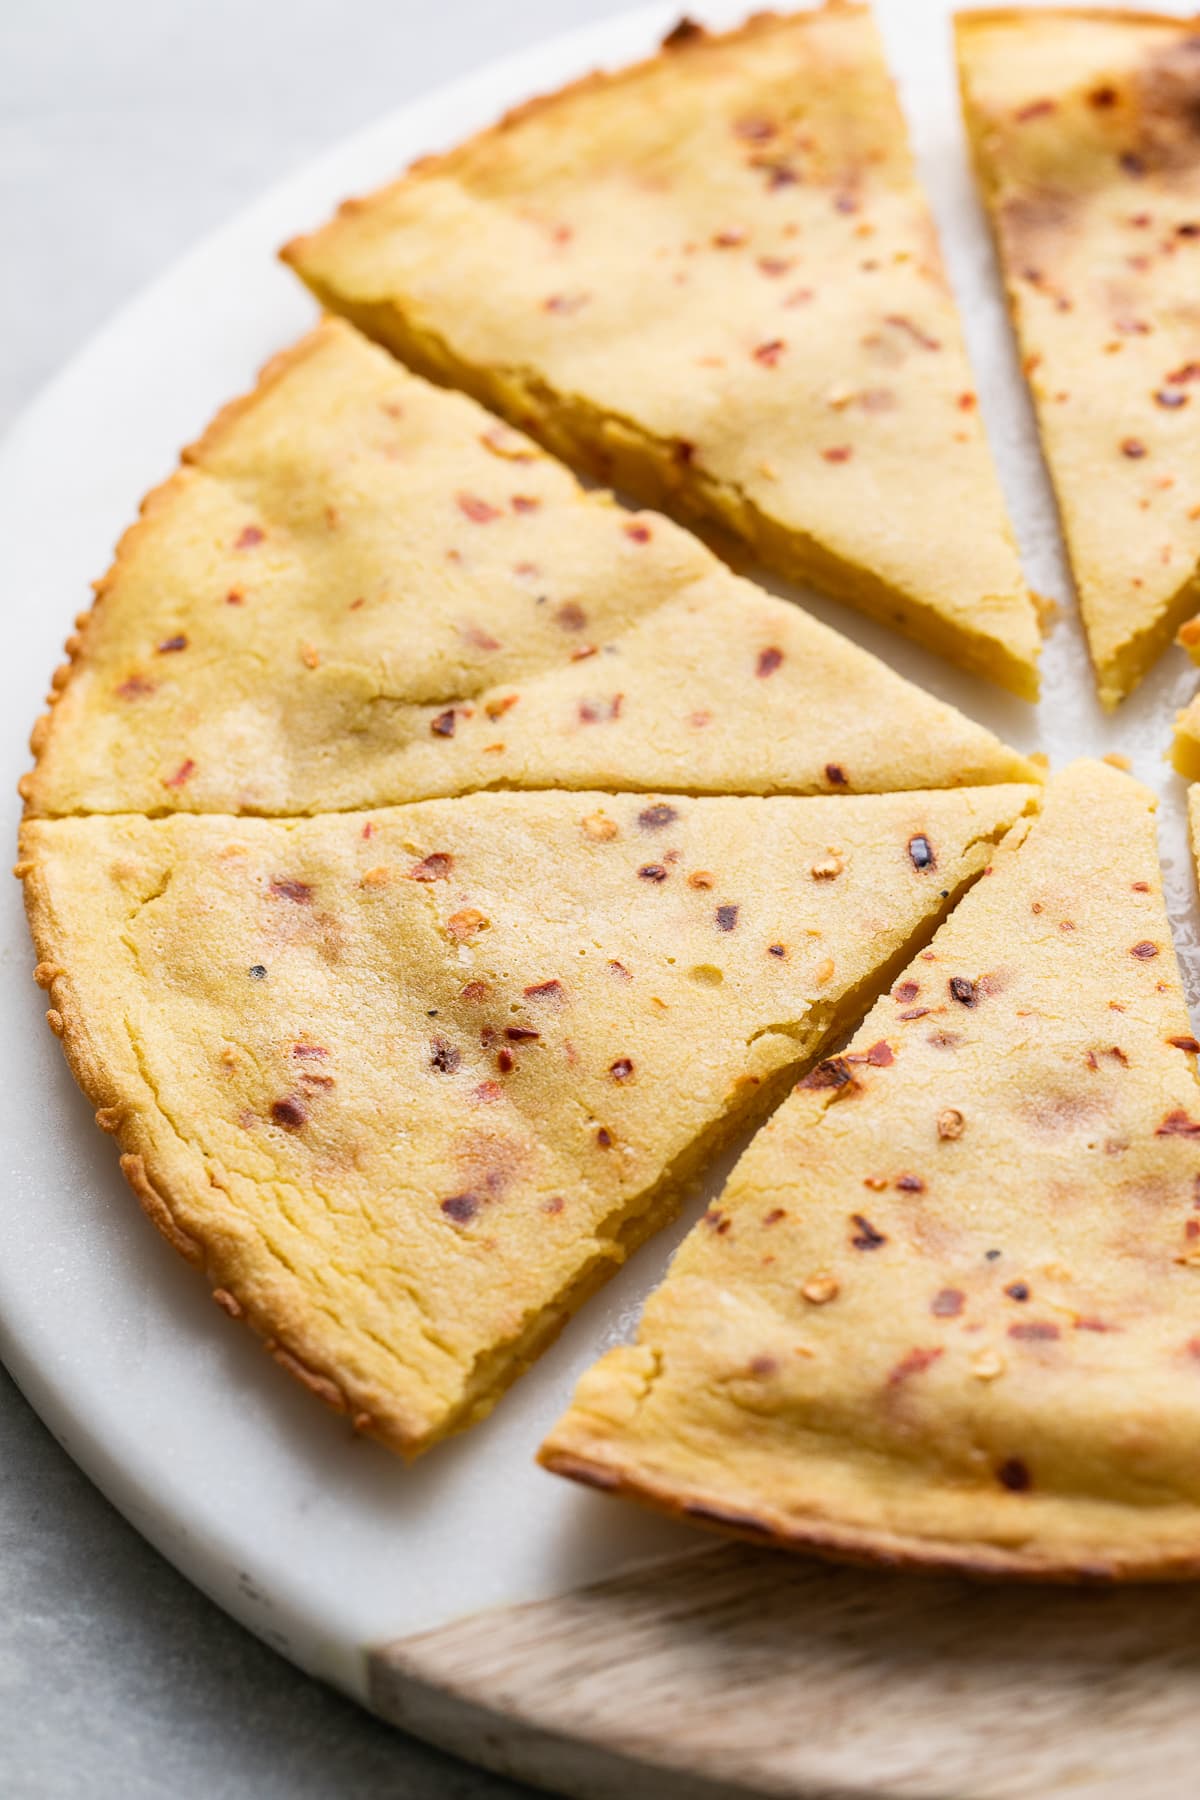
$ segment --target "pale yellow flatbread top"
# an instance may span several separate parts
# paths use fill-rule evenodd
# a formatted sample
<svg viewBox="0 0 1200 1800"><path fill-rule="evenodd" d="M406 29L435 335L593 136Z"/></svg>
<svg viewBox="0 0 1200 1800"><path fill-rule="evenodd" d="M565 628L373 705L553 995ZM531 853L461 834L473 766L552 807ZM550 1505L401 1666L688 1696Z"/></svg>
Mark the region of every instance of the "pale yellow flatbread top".
<svg viewBox="0 0 1200 1800"><path fill-rule="evenodd" d="M692 800L639 796L482 794L369 813L285 821L175 815L30 821L23 829L21 870L53 1026L149 1214L206 1275L226 1310L246 1316L284 1364L363 1428L408 1454L482 1415L594 1286L670 1211L687 1177L850 1019L985 864L995 839L1037 799L1037 788L997 787L897 796Z"/></svg>
<svg viewBox="0 0 1200 1800"><path fill-rule="evenodd" d="M637 1345L612 1351L586 1377L542 1454L551 1467L777 1543L1026 1574L1156 1575L1200 1572L1200 1089L1161 887L1150 793L1102 764L1081 763L1051 781L1042 815L1003 845L986 874L857 1031L848 1050L809 1075L745 1153L721 1199L686 1241L646 1309Z"/></svg>
<svg viewBox="0 0 1200 1800"><path fill-rule="evenodd" d="M292 814L391 803L488 787L630 788L767 793L917 788L1032 778L1031 766L988 733L794 607L735 577L692 536L658 516L627 514L603 494L585 494L565 468L466 398L429 386L343 324L329 321L269 367L255 392L224 411L128 533L55 681L52 710L33 734L39 764L22 785L33 813L206 811Z"/></svg>
<svg viewBox="0 0 1200 1800"><path fill-rule="evenodd" d="M1200 364L1196 311L1200 264L1200 26L1190 20L1130 12L1035 10L960 14L957 41L965 109L1061 515L1102 702L1113 706L1131 690L1200 598Z"/></svg>
<svg viewBox="0 0 1200 1800"><path fill-rule="evenodd" d="M821 585L1002 685L1034 698L1039 634L985 440L955 309L877 34L866 8L839 5L788 16L760 15L724 38L682 27L657 58L614 75L598 75L529 105L448 155L428 160L283 253L326 306L350 317L417 367L471 391L566 455L644 499L706 514L745 537L770 567Z"/></svg>

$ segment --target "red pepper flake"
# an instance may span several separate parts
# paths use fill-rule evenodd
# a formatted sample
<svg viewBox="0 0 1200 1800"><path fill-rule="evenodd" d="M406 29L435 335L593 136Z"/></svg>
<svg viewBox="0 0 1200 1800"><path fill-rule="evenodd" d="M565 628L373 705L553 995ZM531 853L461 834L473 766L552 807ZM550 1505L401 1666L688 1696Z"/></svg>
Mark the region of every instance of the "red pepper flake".
<svg viewBox="0 0 1200 1800"><path fill-rule="evenodd" d="M925 332L905 315L887 315L884 320L885 324L904 332L921 347L929 351L940 351L942 347L941 341Z"/></svg>
<svg viewBox="0 0 1200 1800"><path fill-rule="evenodd" d="M158 654L170 653L183 651L188 646L188 640L185 634L177 634L158 643L156 649Z"/></svg>
<svg viewBox="0 0 1200 1800"><path fill-rule="evenodd" d="M326 1047L304 1043L298 1043L293 1046L292 1053L293 1058L303 1060L315 1058L320 1059L328 1058L329 1052Z"/></svg>
<svg viewBox="0 0 1200 1800"><path fill-rule="evenodd" d="M502 511L481 497L465 491L460 491L455 495L456 503L460 510L466 517L474 522L483 523L494 521L502 516Z"/></svg>
<svg viewBox="0 0 1200 1800"><path fill-rule="evenodd" d="M614 1143L614 1136L607 1127L599 1126L595 1134L595 1142L600 1149L610 1149Z"/></svg>
<svg viewBox="0 0 1200 1800"><path fill-rule="evenodd" d="M1140 178L1146 174L1148 166L1145 159L1136 152L1127 150L1120 153L1118 160L1120 168L1126 173L1136 178Z"/></svg>
<svg viewBox="0 0 1200 1800"><path fill-rule="evenodd" d="M762 1225L767 1228L774 1225L787 1216L784 1208L776 1207L767 1212L762 1219Z"/></svg>
<svg viewBox="0 0 1200 1800"><path fill-rule="evenodd" d="M421 882L432 882L448 878L453 866L453 857L448 853L434 852L424 857L409 870L409 878Z"/></svg>
<svg viewBox="0 0 1200 1800"><path fill-rule="evenodd" d="M479 1208L479 1201L476 1195L468 1191L448 1197L439 1202L440 1209L447 1217L460 1224L468 1223L477 1215Z"/></svg>
<svg viewBox="0 0 1200 1800"><path fill-rule="evenodd" d="M625 981L632 981L632 975L625 965L616 959L609 959L608 968L615 978Z"/></svg>
<svg viewBox="0 0 1200 1800"><path fill-rule="evenodd" d="M462 1058L460 1050L446 1039L438 1037L430 1041L430 1063L433 1068L444 1073L452 1073L460 1066Z"/></svg>
<svg viewBox="0 0 1200 1800"><path fill-rule="evenodd" d="M905 1022L910 1022L928 1015L931 1009L924 1007L913 1008L907 1009L899 1014L899 1018Z"/></svg>
<svg viewBox="0 0 1200 1800"><path fill-rule="evenodd" d="M798 1084L802 1090L840 1089L854 1082L853 1072L845 1058L840 1056L836 1056L824 1060L816 1065Z"/></svg>
<svg viewBox="0 0 1200 1800"><path fill-rule="evenodd" d="M1097 1318L1081 1316L1073 1320L1073 1329L1082 1330L1098 1333L1107 1333L1115 1328Z"/></svg>
<svg viewBox="0 0 1200 1800"><path fill-rule="evenodd" d="M235 549L245 549L253 547L261 543L264 539L264 531L256 525L251 524L244 527L235 542Z"/></svg>
<svg viewBox="0 0 1200 1800"><path fill-rule="evenodd" d="M864 1064L876 1067L887 1067L893 1065L895 1058L890 1046L885 1040L879 1040L864 1052L848 1055L845 1060L849 1063Z"/></svg>
<svg viewBox="0 0 1200 1800"><path fill-rule="evenodd" d="M889 1386L898 1385L910 1376L924 1372L943 1355L942 1346L927 1348L915 1347L899 1360L888 1375L887 1381Z"/></svg>
<svg viewBox="0 0 1200 1800"><path fill-rule="evenodd" d="M1155 1136L1169 1136L1200 1137L1200 1122L1193 1122L1184 1109L1175 1109L1168 1113L1156 1130Z"/></svg>
<svg viewBox="0 0 1200 1800"><path fill-rule="evenodd" d="M1042 98L1025 104L1016 110L1014 116L1018 122L1026 122L1033 119L1051 114L1057 110L1057 102L1049 98Z"/></svg>
<svg viewBox="0 0 1200 1800"><path fill-rule="evenodd" d="M785 958L787 954L787 950L786 946L780 943L774 943L768 946L768 954L780 959Z"/></svg>
<svg viewBox="0 0 1200 1800"><path fill-rule="evenodd" d="M633 1061L627 1057L620 1057L612 1062L609 1066L608 1074L616 1081L623 1082L629 1079L634 1071Z"/></svg>
<svg viewBox="0 0 1200 1800"><path fill-rule="evenodd" d="M196 765L193 759L187 758L177 769L173 775L164 779L163 785L169 788L176 789L181 787L188 781L195 771Z"/></svg>
<svg viewBox="0 0 1200 1800"><path fill-rule="evenodd" d="M1027 1492L1032 1485L1031 1475L1026 1465L1017 1458L1009 1458L1000 1464L996 1471L997 1481L1010 1492Z"/></svg>
<svg viewBox="0 0 1200 1800"><path fill-rule="evenodd" d="M434 717L430 723L431 734L446 738L451 738L455 735L456 725L456 710L450 707Z"/></svg>
<svg viewBox="0 0 1200 1800"><path fill-rule="evenodd" d="M828 462L835 464L840 464L849 461L854 453L851 445L838 445L821 450L821 457Z"/></svg>
<svg viewBox="0 0 1200 1800"><path fill-rule="evenodd" d="M1169 1044L1186 1052L1200 1055L1200 1042L1192 1035L1173 1036L1167 1040Z"/></svg>
<svg viewBox="0 0 1200 1800"><path fill-rule="evenodd" d="M1175 235L1188 239L1200 237L1200 224L1193 222L1183 222L1175 227Z"/></svg>
<svg viewBox="0 0 1200 1800"><path fill-rule="evenodd" d="M850 1222L856 1228L850 1240L856 1250L878 1250L881 1244L886 1244L887 1240L882 1231L877 1231L869 1219L864 1217L862 1213L851 1213Z"/></svg>
<svg viewBox="0 0 1200 1800"><path fill-rule="evenodd" d="M293 1096L289 1096L274 1102L271 1107L271 1116L275 1123L290 1131L299 1131L307 1121L307 1113L299 1099Z"/></svg>
<svg viewBox="0 0 1200 1800"><path fill-rule="evenodd" d="M549 296L543 303L543 310L554 315L569 316L578 312L587 305L591 297L589 293L580 291L572 293L562 293Z"/></svg>
<svg viewBox="0 0 1200 1800"><path fill-rule="evenodd" d="M914 1193L925 1193L926 1185L920 1177L910 1174L904 1174L897 1178L895 1185L899 1191Z"/></svg>
<svg viewBox="0 0 1200 1800"><path fill-rule="evenodd" d="M587 615L583 608L576 602L565 602L557 608L554 614L555 623L565 631L576 632L584 629L588 622Z"/></svg>
<svg viewBox="0 0 1200 1800"><path fill-rule="evenodd" d="M782 664L784 660L784 652L776 646L768 646L759 652L756 663L756 674L760 679L765 679L775 672Z"/></svg>
<svg viewBox="0 0 1200 1800"><path fill-rule="evenodd" d="M644 830L657 831L676 821L679 816L677 809L666 803L656 803L642 810L638 815L638 824Z"/></svg>
<svg viewBox="0 0 1200 1800"><path fill-rule="evenodd" d="M931 1304L931 1313L938 1317L957 1317L961 1314L965 1300L963 1292L953 1288L944 1288L935 1295Z"/></svg>
<svg viewBox="0 0 1200 1800"><path fill-rule="evenodd" d="M911 980L906 980L897 986L893 993L893 997L897 1002L906 1003L916 998L919 993L919 984Z"/></svg>
<svg viewBox="0 0 1200 1800"><path fill-rule="evenodd" d="M778 278L789 272L794 265L792 260L784 258L768 256L762 256L757 259L756 266L762 274L771 278Z"/></svg>
<svg viewBox="0 0 1200 1800"><path fill-rule="evenodd" d="M762 117L746 117L734 121L732 128L735 135L744 140L752 142L761 142L769 140L777 134L777 126L771 121Z"/></svg>
<svg viewBox="0 0 1200 1800"><path fill-rule="evenodd" d="M471 1092L471 1099L479 1104L490 1104L500 1099L503 1091L501 1085L496 1081L489 1079L477 1085Z"/></svg>
<svg viewBox="0 0 1200 1800"><path fill-rule="evenodd" d="M1134 460L1143 458L1147 453L1145 444L1139 439L1132 437L1128 437L1122 440L1119 447L1123 455Z"/></svg>
<svg viewBox="0 0 1200 1800"><path fill-rule="evenodd" d="M562 982L556 978L540 983L526 986L523 991L525 997L536 1002L560 1005L565 1001L565 992Z"/></svg>
<svg viewBox="0 0 1200 1800"><path fill-rule="evenodd" d="M715 913L716 924L719 930L726 933L733 931L737 925L739 910L738 905L728 904L722 904L717 907Z"/></svg>
<svg viewBox="0 0 1200 1800"><path fill-rule="evenodd" d="M847 786L848 778L842 767L834 763L827 763L824 771L826 779L832 786Z"/></svg>
<svg viewBox="0 0 1200 1800"><path fill-rule="evenodd" d="M1047 1321L1017 1322L1008 1328L1008 1335L1016 1340L1043 1341L1058 1339L1061 1335L1059 1326L1055 1323Z"/></svg>
<svg viewBox="0 0 1200 1800"><path fill-rule="evenodd" d="M1016 1281L1006 1286L1005 1291L1007 1296L1017 1302L1023 1303L1028 1301L1030 1297L1030 1290L1027 1284L1021 1281Z"/></svg>
<svg viewBox="0 0 1200 1800"><path fill-rule="evenodd" d="M740 247L748 241L748 233L744 227L736 226L718 231L711 240L715 248L731 248Z"/></svg>
<svg viewBox="0 0 1200 1800"><path fill-rule="evenodd" d="M662 864L647 864L641 866L638 871L639 878L654 883L660 883L666 880L668 875L667 869Z"/></svg>
<svg viewBox="0 0 1200 1800"><path fill-rule="evenodd" d="M762 365L768 367L776 366L786 347L785 340L775 339L760 344L753 352L753 358Z"/></svg>
<svg viewBox="0 0 1200 1800"><path fill-rule="evenodd" d="M785 162L773 161L764 161L754 165L765 169L767 176L767 187L769 191L775 191L783 187L798 184L800 178L795 169Z"/></svg>
<svg viewBox="0 0 1200 1800"><path fill-rule="evenodd" d="M635 521L623 525L625 535L635 542L642 544L650 542L652 534L650 528L642 523Z"/></svg>
<svg viewBox="0 0 1200 1800"><path fill-rule="evenodd" d="M968 978L958 976L950 977L949 986L949 991L953 999L965 1007L972 1008L978 1003L978 992L975 983Z"/></svg>
<svg viewBox="0 0 1200 1800"><path fill-rule="evenodd" d="M496 1059L498 1070L503 1074L511 1073L516 1065L516 1059L512 1050L503 1046L497 1053Z"/></svg>
<svg viewBox="0 0 1200 1800"><path fill-rule="evenodd" d="M1143 940L1131 947L1130 954L1140 960L1151 960L1159 955L1159 946L1150 940Z"/></svg>
<svg viewBox="0 0 1200 1800"><path fill-rule="evenodd" d="M271 880L269 890L273 897L286 899L296 904L306 905L311 903L313 896L313 889L310 884L290 878L277 878Z"/></svg>
<svg viewBox="0 0 1200 1800"><path fill-rule="evenodd" d="M495 425L481 435L480 441L491 453L508 461L527 463L536 460L536 452L530 447L524 444L503 425Z"/></svg>
<svg viewBox="0 0 1200 1800"><path fill-rule="evenodd" d="M972 392L966 391L958 395L957 403L958 409L967 412L973 411L977 405L977 396Z"/></svg>
<svg viewBox="0 0 1200 1800"><path fill-rule="evenodd" d="M1178 389L1166 387L1155 391L1154 398L1157 404L1166 409L1178 409L1188 404L1189 396Z"/></svg>
<svg viewBox="0 0 1200 1800"><path fill-rule="evenodd" d="M144 697L156 691L156 684L139 674L135 673L129 677L114 690L119 698L129 699Z"/></svg>

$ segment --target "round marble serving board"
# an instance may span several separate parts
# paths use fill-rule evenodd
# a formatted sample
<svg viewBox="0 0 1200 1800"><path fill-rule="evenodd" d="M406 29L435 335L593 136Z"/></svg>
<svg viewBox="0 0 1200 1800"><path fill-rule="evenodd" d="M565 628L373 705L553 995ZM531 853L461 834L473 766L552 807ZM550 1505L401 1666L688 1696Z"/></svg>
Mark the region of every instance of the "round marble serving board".
<svg viewBox="0 0 1200 1800"><path fill-rule="evenodd" d="M15 883L0 900L0 974L6 1077L0 1088L0 1354L58 1438L117 1506L181 1570L270 1645L395 1721L473 1759L576 1796L901 1796L931 1800L1194 1795L1200 1743L1200 1590L1034 1591L838 1568L724 1545L539 1472L531 1455L586 1364L630 1329L688 1220L642 1251L482 1426L408 1470L289 1385L144 1222L45 1028ZM64 636L142 493L170 471L179 446L313 317L309 300L272 258L277 244L425 151L445 146L532 94L648 51L674 19L670 6L651 6L505 61L402 110L321 159L203 244L118 317L27 413L0 455L0 532L6 571L5 654L0 666L0 728L10 842L27 733ZM1162 761L1173 715L1196 681L1175 650L1114 721L1099 714L1069 596L1050 502L963 153L943 0L881 0L882 19L965 317L984 407L1034 585L1066 603L1045 657L1045 699L1035 714L829 602L805 596L815 612L1022 747L1045 749L1056 766L1074 755L1120 752L1162 796L1162 844L1173 920L1193 1001L1200 995L1200 958L1180 784ZM736 20L730 5L694 9L717 24Z"/></svg>

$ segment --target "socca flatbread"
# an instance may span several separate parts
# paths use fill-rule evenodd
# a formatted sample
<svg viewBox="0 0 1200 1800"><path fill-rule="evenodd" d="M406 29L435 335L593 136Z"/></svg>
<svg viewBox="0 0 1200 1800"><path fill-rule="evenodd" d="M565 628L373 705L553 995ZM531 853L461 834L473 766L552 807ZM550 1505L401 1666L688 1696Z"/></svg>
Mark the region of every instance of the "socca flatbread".
<svg viewBox="0 0 1200 1800"><path fill-rule="evenodd" d="M1036 778L1031 766L992 736L797 609L736 578L690 535L655 515L632 515L579 486L565 468L469 400L429 386L342 324L328 322L269 367L255 392L220 415L176 476L148 499L55 679L52 708L33 734L38 765L22 786L33 814L175 811L298 814L392 803L492 787L665 789L756 793L889 790Z"/></svg>
<svg viewBox="0 0 1200 1800"><path fill-rule="evenodd" d="M1127 11L1035 9L961 14L956 26L964 107L984 197L989 208L1045 453L1057 496L1102 703L1112 707L1131 691L1200 599L1200 361L1197 357L1196 296L1200 285L1200 28L1195 21Z"/></svg>
<svg viewBox="0 0 1200 1800"><path fill-rule="evenodd" d="M541 1453L549 1467L702 1521L794 1547L1026 1575L1145 1576L1200 1573L1200 1087L1161 889L1150 793L1102 764L1079 763L1050 782L1041 816L1012 833L981 880L857 1031L849 1048L810 1073L741 1158L724 1195L686 1241L646 1309L637 1344L610 1352L587 1376Z"/></svg>
<svg viewBox="0 0 1200 1800"><path fill-rule="evenodd" d="M357 1424L408 1456L483 1415L586 1296L672 1210L687 1179L850 1020L986 863L996 839L1034 804L1038 789L1002 786L899 796L742 799L482 794L363 814L284 821L174 815L31 821L23 829L21 870L53 1027L150 1217L211 1282L219 1303L257 1328L281 1363Z"/></svg>
<svg viewBox="0 0 1200 1800"><path fill-rule="evenodd" d="M563 455L644 500L711 518L746 539L768 567L820 586L1028 699L1037 695L1038 630L985 440L956 313L875 28L866 8L838 5L785 17L762 15L725 37L681 26L657 58L614 75L597 75L529 105L447 155L423 160L395 185L347 206L323 229L286 247L283 255L328 308L352 319L415 367L475 394Z"/></svg>

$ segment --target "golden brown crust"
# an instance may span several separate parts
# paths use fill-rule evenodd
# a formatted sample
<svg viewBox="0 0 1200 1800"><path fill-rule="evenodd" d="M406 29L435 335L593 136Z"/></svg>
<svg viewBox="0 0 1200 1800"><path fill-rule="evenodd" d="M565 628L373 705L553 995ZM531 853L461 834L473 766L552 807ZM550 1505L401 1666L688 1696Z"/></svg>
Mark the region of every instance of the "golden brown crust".
<svg viewBox="0 0 1200 1800"><path fill-rule="evenodd" d="M793 1517L731 1509L720 1497L697 1489L682 1499L677 1486L660 1486L638 1467L545 1447L538 1455L539 1463L550 1471L596 1489L635 1501L679 1520L760 1545L765 1542L792 1551L817 1553L833 1560L909 1571L1084 1585L1193 1579L1200 1575L1200 1553L1130 1556L1111 1559L1054 1557L1037 1551L968 1546L961 1542L833 1526L817 1520L798 1525Z"/></svg>
<svg viewBox="0 0 1200 1800"><path fill-rule="evenodd" d="M954 16L956 29L969 27L975 24L1020 23L1025 24L1046 19L1083 20L1097 22L1124 22L1176 27L1185 26L1200 15L1153 13L1132 8L1088 7L1052 7L1040 6L1035 9L1021 7L999 8L967 8L957 11Z"/></svg>
<svg viewBox="0 0 1200 1800"><path fill-rule="evenodd" d="M305 1337L302 1320L284 1343L278 1317L264 1315L251 1294L239 1292L238 1270L186 1231L171 1208L169 1179L156 1182L146 1162L153 1154L135 1107L116 1088L92 1041L83 1012L77 1003L70 973L55 956L58 935L43 870L35 856L23 857L14 870L23 883L26 917L39 960L34 973L39 986L47 988L54 1003L49 1015L75 1082L96 1109L96 1126L116 1139L120 1167L144 1214L170 1246L209 1281L215 1302L231 1317L248 1323L274 1361L339 1414L353 1411L355 1427L403 1455L411 1455L417 1434L394 1416L376 1417L379 1397L369 1392L353 1398L331 1373L314 1367L303 1355Z"/></svg>

